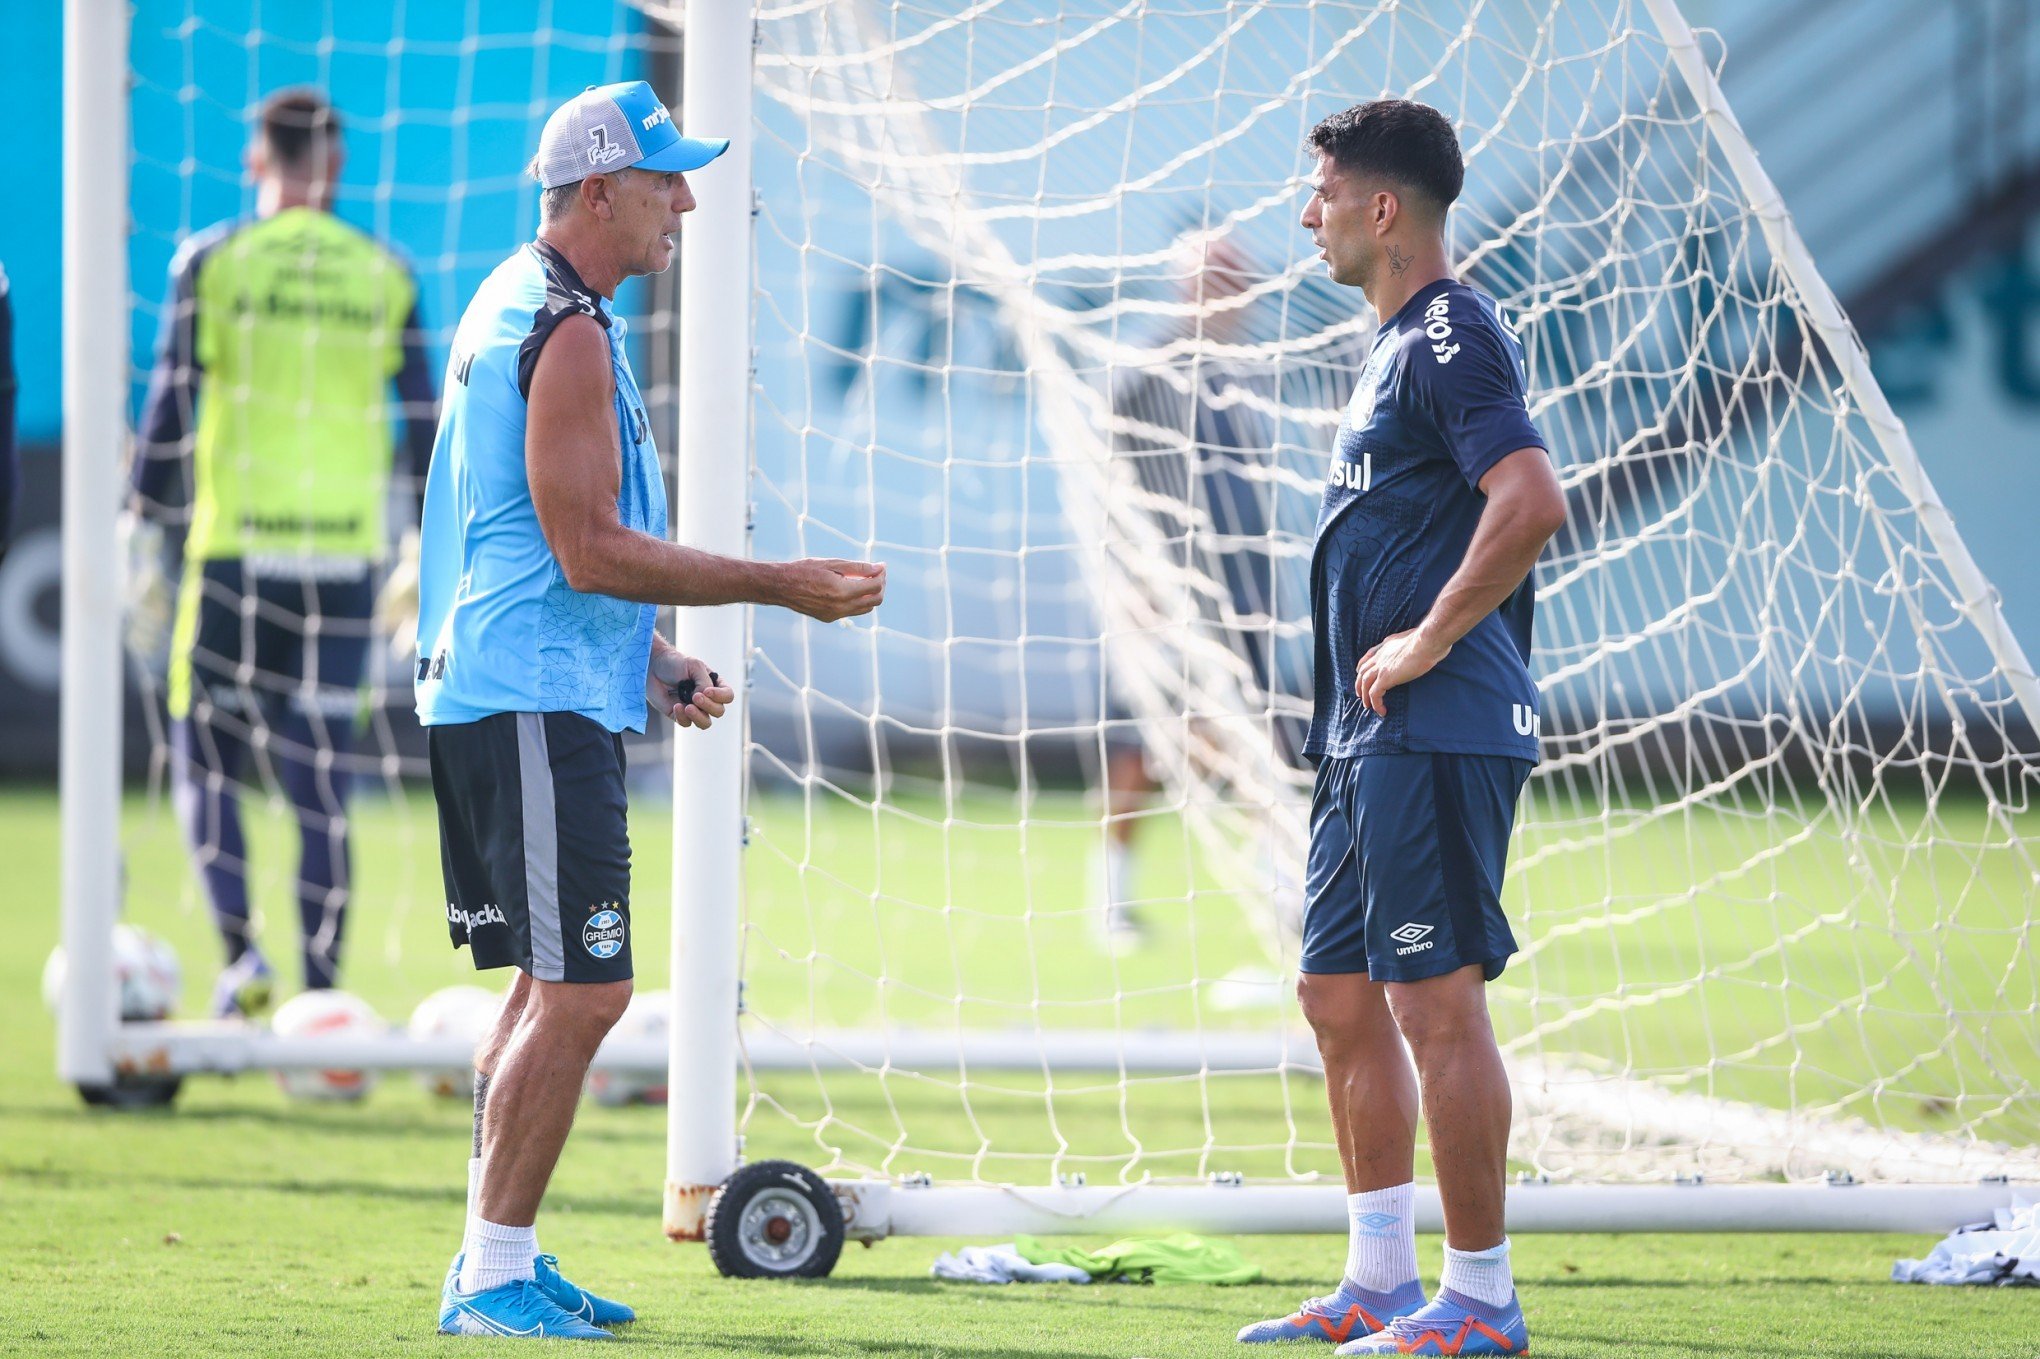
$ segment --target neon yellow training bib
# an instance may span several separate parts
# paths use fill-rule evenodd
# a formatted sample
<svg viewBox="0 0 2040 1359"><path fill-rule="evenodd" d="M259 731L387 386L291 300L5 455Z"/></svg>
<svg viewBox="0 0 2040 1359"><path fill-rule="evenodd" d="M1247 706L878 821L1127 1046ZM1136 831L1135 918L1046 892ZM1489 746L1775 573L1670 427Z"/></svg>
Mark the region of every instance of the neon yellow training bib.
<svg viewBox="0 0 2040 1359"><path fill-rule="evenodd" d="M402 363L405 334L417 288L403 262L372 238L325 212L297 207L240 229L203 257L195 281L194 354L203 371L194 450L194 501L186 557L196 560L253 557L381 557L392 456L390 384Z"/></svg>

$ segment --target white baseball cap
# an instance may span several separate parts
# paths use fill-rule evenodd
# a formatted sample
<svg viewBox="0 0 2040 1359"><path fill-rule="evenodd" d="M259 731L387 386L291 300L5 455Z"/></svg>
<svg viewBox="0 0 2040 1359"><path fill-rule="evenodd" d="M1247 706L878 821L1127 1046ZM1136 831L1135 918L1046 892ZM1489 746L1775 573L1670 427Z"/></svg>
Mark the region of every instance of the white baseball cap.
<svg viewBox="0 0 2040 1359"><path fill-rule="evenodd" d="M590 87L557 109L549 118L542 133L537 163L540 183L546 189L578 182L592 174L633 167L656 172L688 172L705 166L728 149L728 139L696 139L681 136L668 111L647 82L639 80Z"/></svg>

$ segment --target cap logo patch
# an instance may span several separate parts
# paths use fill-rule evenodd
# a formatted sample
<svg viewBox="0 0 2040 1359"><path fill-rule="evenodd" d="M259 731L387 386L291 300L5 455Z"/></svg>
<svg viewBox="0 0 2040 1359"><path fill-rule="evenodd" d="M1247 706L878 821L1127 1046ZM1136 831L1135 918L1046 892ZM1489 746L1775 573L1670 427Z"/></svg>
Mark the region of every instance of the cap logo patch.
<svg viewBox="0 0 2040 1359"><path fill-rule="evenodd" d="M613 145L609 142L606 127L599 124L587 129L592 143L587 153L589 163L596 166L605 165L622 158L628 154L624 147Z"/></svg>

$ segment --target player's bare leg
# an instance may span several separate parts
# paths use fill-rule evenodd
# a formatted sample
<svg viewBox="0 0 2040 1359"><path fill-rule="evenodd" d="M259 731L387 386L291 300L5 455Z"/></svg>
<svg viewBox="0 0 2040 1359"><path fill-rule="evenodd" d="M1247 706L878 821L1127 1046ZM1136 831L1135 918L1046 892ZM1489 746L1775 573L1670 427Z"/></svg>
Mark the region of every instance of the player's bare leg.
<svg viewBox="0 0 2040 1359"><path fill-rule="evenodd" d="M1134 845L1144 812L1155 786L1147 768L1144 751L1135 743L1111 746L1106 761L1106 808L1109 835L1097 871L1097 890L1100 896L1098 922L1107 946L1117 952L1138 946L1144 930L1131 903L1134 897Z"/></svg>
<svg viewBox="0 0 2040 1359"><path fill-rule="evenodd" d="M1303 1015L1313 1030L1324 1067L1327 1096L1348 1194L1358 1194L1407 1183L1413 1178L1414 1145L1418 1114L1418 1084L1388 1004L1385 988L1362 973L1305 974L1299 978L1298 997Z"/></svg>
<svg viewBox="0 0 2040 1359"><path fill-rule="evenodd" d="M1340 1355L1424 1352L1515 1356L1528 1353L1528 1330L1514 1288L1504 1227L1504 1179L1511 1096L1485 1003L1484 966L1476 963L1435 977L1386 985L1389 1008L1416 1058L1425 1120L1446 1223L1445 1266L1435 1298L1379 1333L1341 1346Z"/></svg>
<svg viewBox="0 0 2040 1359"><path fill-rule="evenodd" d="M462 1296L502 1285L512 1269L576 1324L581 1324L581 1339L596 1339L596 1328L637 1320L628 1306L595 1295L561 1276L558 1259L539 1253L539 1235L532 1224L573 1119L573 1109L589 1064L630 997L629 983L579 984L534 981L518 970L488 1036L475 1047L475 1154L467 1166L467 1228L441 1294L441 1330L470 1330L458 1315ZM502 1180L485 1174L490 1149L506 1150ZM483 1211L483 1178L507 1188ZM525 1133L533 1125L545 1141L535 1147ZM535 1117L531 1097L520 1092L541 1091ZM517 1215L496 1219L491 1210Z"/></svg>
<svg viewBox="0 0 2040 1359"><path fill-rule="evenodd" d="M492 1078L523 1014L531 989L531 977L519 969L506 992L490 1031L478 1044L474 1056L473 1104L474 1108L472 1151L468 1173L467 1211L470 1218L475 1214L483 1156L485 1119Z"/></svg>
<svg viewBox="0 0 2040 1359"><path fill-rule="evenodd" d="M462 1250L452 1265L442 1296L440 1330L445 1333L566 1335L587 1339L609 1338L601 1329L635 1319L629 1308L586 1292L562 1277L553 1258L537 1252L535 1215L571 1125L585 1075L594 1053L627 1004L632 982L591 983L537 982L521 971L507 992L495 1026L476 1051L476 1158L471 1162L468 1221ZM510 1329L490 1311L536 1317L544 1330Z"/></svg>
<svg viewBox="0 0 2040 1359"><path fill-rule="evenodd" d="M1314 1031L1325 1072L1327 1098L1346 1182L1349 1226L1348 1255L1339 1288L1327 1296L1307 1300L1293 1315L1248 1326L1238 1334L1242 1342L1312 1339L1343 1342L1376 1332L1397 1316L1416 1310L1425 1300L1417 1277L1413 1219L1413 1165L1418 1106L1417 1083L1388 1005L1384 987L1363 973L1304 973L1298 981L1298 1003Z"/></svg>
<svg viewBox="0 0 2040 1359"><path fill-rule="evenodd" d="M1476 965L1419 981L1387 984L1388 1007L1415 1057L1429 1142L1443 1207L1448 1246L1461 1251L1482 1251L1498 1245L1504 1237L1504 1187L1511 1100L1508 1080L1487 1012L1482 968Z"/></svg>
<svg viewBox="0 0 2040 1359"><path fill-rule="evenodd" d="M633 987L629 981L593 984L530 981L529 994L506 1048L501 1053L490 1081L484 1133L483 1176L476 1209L488 1221L514 1227L531 1226L574 1118L587 1071L598 1046L623 1013Z"/></svg>
<svg viewBox="0 0 2040 1359"><path fill-rule="evenodd" d="M477 1046L473 1063L478 1077L489 1078L493 1076L523 1014L532 990L532 977L518 969L510 986L506 991L491 1031Z"/></svg>

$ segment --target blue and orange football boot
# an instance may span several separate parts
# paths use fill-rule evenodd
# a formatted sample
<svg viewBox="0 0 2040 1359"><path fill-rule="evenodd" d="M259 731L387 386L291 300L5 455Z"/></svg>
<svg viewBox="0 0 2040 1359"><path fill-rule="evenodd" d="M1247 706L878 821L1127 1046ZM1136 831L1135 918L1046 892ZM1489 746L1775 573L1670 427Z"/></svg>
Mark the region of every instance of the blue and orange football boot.
<svg viewBox="0 0 2040 1359"><path fill-rule="evenodd" d="M1518 1359L1528 1354L1528 1334L1520 1303L1514 1296L1503 1307L1493 1307L1449 1289L1441 1289L1437 1297L1423 1307L1396 1318L1374 1334L1362 1336L1338 1347L1336 1355L1508 1356Z"/></svg>
<svg viewBox="0 0 2040 1359"><path fill-rule="evenodd" d="M1306 1300L1291 1315L1248 1325L1238 1332L1237 1341L1250 1344L1289 1341L1314 1341L1341 1344L1350 1338L1371 1334L1390 1324L1394 1319L1423 1307L1426 1301L1419 1281L1413 1280L1386 1294L1363 1288L1344 1279L1334 1294Z"/></svg>

